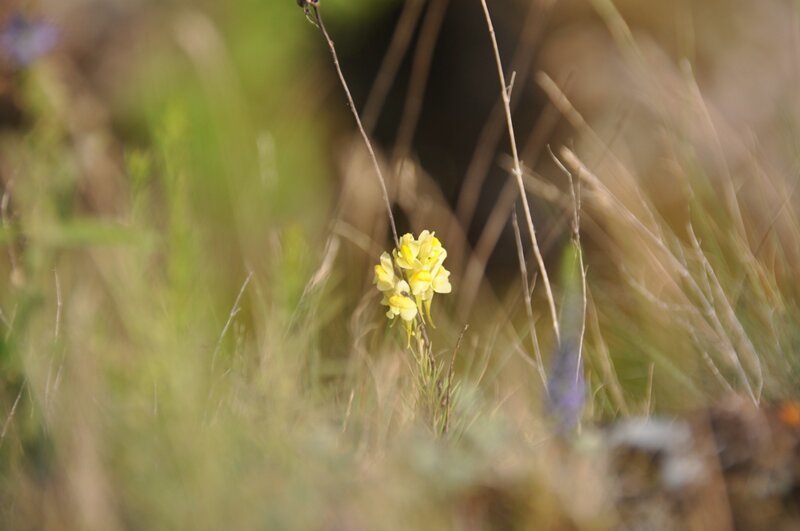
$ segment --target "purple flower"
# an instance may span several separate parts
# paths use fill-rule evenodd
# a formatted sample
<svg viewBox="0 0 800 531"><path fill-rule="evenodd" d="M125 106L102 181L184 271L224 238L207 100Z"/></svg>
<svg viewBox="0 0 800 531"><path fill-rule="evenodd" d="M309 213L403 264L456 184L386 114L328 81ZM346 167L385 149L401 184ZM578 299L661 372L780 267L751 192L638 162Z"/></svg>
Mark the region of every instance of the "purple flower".
<svg viewBox="0 0 800 531"><path fill-rule="evenodd" d="M559 432L563 434L575 428L580 420L586 401L585 379L582 355L583 328L585 320L585 301L583 297L583 287L581 270L583 266L579 248L571 248L566 250L561 266L561 276L563 295L560 323L561 339L553 354L550 373L548 377L546 403L548 411Z"/></svg>
<svg viewBox="0 0 800 531"><path fill-rule="evenodd" d="M556 349L547 385L547 404L549 412L560 431L566 432L574 428L580 419L585 403L585 381L583 372L582 361L579 357L579 346L576 341L562 338L562 343Z"/></svg>
<svg viewBox="0 0 800 531"><path fill-rule="evenodd" d="M40 57L51 51L58 41L59 35L58 29L50 23L40 20L28 19L19 14L14 14L0 30L0 53L8 58L17 66L28 66Z"/></svg>

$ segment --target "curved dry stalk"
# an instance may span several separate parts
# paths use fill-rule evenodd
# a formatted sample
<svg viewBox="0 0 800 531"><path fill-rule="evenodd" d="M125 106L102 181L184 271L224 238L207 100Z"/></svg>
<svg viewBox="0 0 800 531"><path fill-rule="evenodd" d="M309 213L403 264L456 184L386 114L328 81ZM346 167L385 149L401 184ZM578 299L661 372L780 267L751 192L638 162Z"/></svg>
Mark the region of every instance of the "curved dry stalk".
<svg viewBox="0 0 800 531"><path fill-rule="evenodd" d="M382 194L391 228L395 247L400 248L398 232L390 201L386 182L377 159L374 149L361 120L350 90L342 71L334 43L329 34L324 24L317 4L308 3L305 8L313 13L313 20L321 31L328 45L338 76L347 98L348 103L361 135L369 153L381 188ZM425 323L421 316L418 316L418 324L421 335L421 339L428 352L432 364L433 361L431 350L431 343Z"/></svg>
<svg viewBox="0 0 800 531"><path fill-rule="evenodd" d="M485 180L494 157L494 152L501 141L504 128L502 102L498 99L485 123L476 143L475 149L465 174L455 209L458 220L464 225L472 221ZM537 48L537 44L543 33L550 9L556 0L538 0L531 3L526 14L522 32L511 60L511 70L517 73L517 77L524 86L529 78L529 73ZM512 112L523 99L518 97L511 102Z"/></svg>
<svg viewBox="0 0 800 531"><path fill-rule="evenodd" d="M399 247L399 239L396 224L392 210L387 187L386 182L377 159L374 149L367 133L363 125L353 99L352 95L341 68L335 46L325 26L321 16L319 6L312 4L308 4L308 8L313 11L313 18L323 35L329 48L338 77L346 95L349 107L356 122L357 126L366 146L377 175L390 224L395 245Z"/></svg>
<svg viewBox="0 0 800 531"><path fill-rule="evenodd" d="M588 305L587 292L586 269L584 262L580 233L581 217L581 196L580 179L576 183L572 174L556 156L548 144L547 149L552 159L560 170L568 177L570 192L573 204L572 237L577 252L581 283L582 306L580 334L578 346L578 372L582 368L583 350L586 328L586 317Z"/></svg>
<svg viewBox="0 0 800 531"><path fill-rule="evenodd" d="M731 367L736 371L752 401L756 404L760 403L764 380L760 359L756 350L734 312L726 295L694 234L692 226L687 226L687 233L690 237L693 253L703 266L704 278L698 279L690 272L685 263L668 246L664 239L647 227L597 176L593 174L573 152L563 147L560 154L566 165L572 168L580 179L588 183L603 196L607 204L649 242L662 253L660 258L652 255L655 264L675 288L686 295L696 297L699 307L714 332L723 344ZM754 389L747 370L753 371L756 378L756 386ZM715 304L723 304L721 316ZM727 331L734 330L733 338ZM748 364L748 369L743 365L743 361ZM700 285L704 281L706 285Z"/></svg>
<svg viewBox="0 0 800 531"><path fill-rule="evenodd" d="M522 178L522 171L516 141L510 106L510 91L506 81L494 28L486 0L480 0L482 5L493 48L501 89L502 102L506 117L506 124L508 130L514 167L512 172L516 178L534 254L540 271L545 289L556 339L560 344L560 334L556 307L549 279L538 243L532 219L530 208Z"/></svg>
<svg viewBox="0 0 800 531"><path fill-rule="evenodd" d="M516 209L512 210L512 224L517 245L518 255L526 314L528 322L530 336L535 355L536 367L542 381L543 387L546 393L548 388L547 381L547 376L545 371L534 318L533 313L531 297L531 291L529 287L528 274L525 262L525 258L522 246L521 237Z"/></svg>

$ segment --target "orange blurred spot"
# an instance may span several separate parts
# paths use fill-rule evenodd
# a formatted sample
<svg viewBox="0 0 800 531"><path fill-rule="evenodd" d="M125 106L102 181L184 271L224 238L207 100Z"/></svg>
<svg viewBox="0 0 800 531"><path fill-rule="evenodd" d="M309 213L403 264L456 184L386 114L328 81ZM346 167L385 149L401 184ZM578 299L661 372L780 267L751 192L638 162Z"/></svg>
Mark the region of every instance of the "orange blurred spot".
<svg viewBox="0 0 800 531"><path fill-rule="evenodd" d="M796 428L800 428L800 402L794 401L789 401L780 405L778 412L778 418L785 425Z"/></svg>

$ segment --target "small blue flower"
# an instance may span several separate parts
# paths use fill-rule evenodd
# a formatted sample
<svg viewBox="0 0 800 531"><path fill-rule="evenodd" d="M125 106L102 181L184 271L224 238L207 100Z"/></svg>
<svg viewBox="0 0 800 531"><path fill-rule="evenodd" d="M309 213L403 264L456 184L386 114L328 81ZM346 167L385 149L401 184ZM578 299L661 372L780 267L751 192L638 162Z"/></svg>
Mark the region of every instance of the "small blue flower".
<svg viewBox="0 0 800 531"><path fill-rule="evenodd" d="M563 290L563 298L560 321L561 340L553 353L550 372L547 383L546 405L549 413L559 432L564 434L577 427L586 403L586 386L582 356L583 327L585 320L585 302L583 295L582 272L581 274L582 261L579 246L566 249L561 266L561 278Z"/></svg>
<svg viewBox="0 0 800 531"><path fill-rule="evenodd" d="M53 25L45 21L29 19L19 14L14 14L0 30L0 55L6 56L17 66L23 67L29 65L42 56L51 51L58 41L59 35L58 29Z"/></svg>
<svg viewBox="0 0 800 531"><path fill-rule="evenodd" d="M579 345L576 341L562 339L561 343L556 349L547 385L547 404L549 412L554 421L562 432L568 432L578 424L585 404L585 382L580 354Z"/></svg>

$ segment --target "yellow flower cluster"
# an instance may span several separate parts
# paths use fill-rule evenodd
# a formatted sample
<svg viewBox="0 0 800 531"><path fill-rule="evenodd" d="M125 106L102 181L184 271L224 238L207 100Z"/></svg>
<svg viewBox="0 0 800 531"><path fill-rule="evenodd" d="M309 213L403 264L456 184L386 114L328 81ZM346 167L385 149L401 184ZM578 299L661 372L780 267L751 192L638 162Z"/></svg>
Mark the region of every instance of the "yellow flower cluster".
<svg viewBox="0 0 800 531"><path fill-rule="evenodd" d="M447 252L433 232L424 229L416 240L409 232L400 238L399 247L390 254L385 252L381 255L379 264L375 266L375 283L384 296L381 304L388 306L387 317L394 320L399 315L410 337L416 329L416 319L418 315L432 324L430 313L431 304L435 293L450 293L452 289L449 279L450 273L443 265Z"/></svg>

